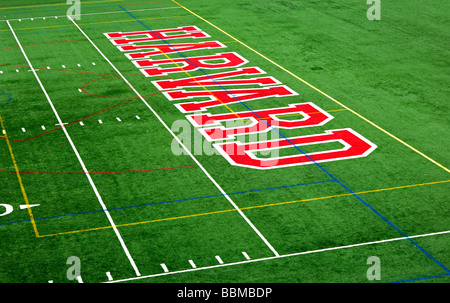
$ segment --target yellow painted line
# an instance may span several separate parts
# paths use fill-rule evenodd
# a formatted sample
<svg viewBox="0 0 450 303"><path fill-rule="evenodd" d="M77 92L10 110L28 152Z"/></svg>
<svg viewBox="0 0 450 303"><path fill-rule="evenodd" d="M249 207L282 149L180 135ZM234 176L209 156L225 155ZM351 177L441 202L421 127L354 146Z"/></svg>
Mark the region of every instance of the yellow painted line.
<svg viewBox="0 0 450 303"><path fill-rule="evenodd" d="M450 169L447 168L433 159L418 150L407 143L363 116L354 110L348 107L330 96L306 81L287 69L270 59L254 49L220 28L177 2L174 0L171 1L184 9L193 15L207 23L247 48L271 63L289 74L295 78L318 92L339 105L344 108L351 112L363 120L397 141L415 152L428 160L446 171L450 173Z"/></svg>
<svg viewBox="0 0 450 303"><path fill-rule="evenodd" d="M121 224L115 225L115 227L121 227L137 225L144 224L159 222L166 221L195 217L216 214L237 211L237 209L228 209L230 210L225 210L205 213L190 215L176 217L160 219L146 221L131 223ZM77 233L82 232L92 231L112 228L114 226L105 226L103 227L94 228L90 229L80 230L65 232L58 233L46 235L41 235L41 237L47 237L61 235Z"/></svg>
<svg viewBox="0 0 450 303"><path fill-rule="evenodd" d="M50 234L45 235L41 235L39 236L40 238L56 236L63 235L78 233L82 232L95 231L105 229L109 229L115 227L113 226L104 226L106 227L91 228L93 229L78 230L65 232ZM118 226L117 224L116 227Z"/></svg>
<svg viewBox="0 0 450 303"><path fill-rule="evenodd" d="M25 201L30 218L36 237L39 237L39 234L30 205L20 174L20 171L17 164L12 148L10 141L8 138L4 123L2 118L0 114L0 124L6 139L8 140L6 140L10 154L16 173L17 178L19 183L22 194Z"/></svg>
<svg viewBox="0 0 450 303"><path fill-rule="evenodd" d="M62 5L66 6L70 6L70 4L64 3L59 3L55 4L44 4L38 5L22 6L8 7L4 8L0 8L0 10L18 9L27 8L45 7L52 6L62 6ZM104 0L102 1L93 1L87 2L83 1L82 4L96 3L111 2L118 2L123 0Z"/></svg>
<svg viewBox="0 0 450 303"><path fill-rule="evenodd" d="M291 204L304 202L321 200L342 197L372 193L400 189L430 185L439 184L450 182L450 180L444 180L442 181L438 181L418 184L399 186L395 187L363 191L355 193L348 193L328 196L283 202L239 208L241 210L246 210ZM159 222L167 221L190 218L203 216L231 212L239 210L237 209L227 209L229 210L224 210L204 213L175 217L159 219L138 222L115 225L116 226L107 226L95 228L80 230L71 231L51 234L46 235L42 235L39 237L46 237L62 235L107 229L115 227L121 227L138 225Z"/></svg>
<svg viewBox="0 0 450 303"><path fill-rule="evenodd" d="M344 109L339 109L324 111L328 113L333 112L345 111L348 109L342 108ZM281 115L277 117L284 117L297 116L302 114L287 114L285 115ZM321 112L315 112L311 113L305 113L308 115L314 114L318 114ZM262 119L266 119L268 118L264 118Z"/></svg>
<svg viewBox="0 0 450 303"><path fill-rule="evenodd" d="M61 25L45 26L41 27L37 27L25 28L15 29L15 31L25 30L44 29L48 28L69 27L74 25L72 24L63 24ZM136 20L117 20L115 21L110 21L94 22L79 24L80 25L91 25L95 24L114 23L118 23L133 22ZM148 20L165 19L174 18L185 17L189 17L192 15L182 15L178 16L171 16L163 17L145 18L140 20ZM5 30L0 30L1 31L9 31L9 29L3 29Z"/></svg>
<svg viewBox="0 0 450 303"><path fill-rule="evenodd" d="M265 207L283 205L302 202L319 200L326 199L341 197L357 195L372 193L376 193L377 192L408 188L429 185L438 184L450 182L450 180L443 180L445 181L440 181L425 183L409 185L395 187L380 189L364 191L359 192L355 193L349 193L330 196L315 198L301 200L297 200L277 203L250 207L245 209L247 209Z"/></svg>

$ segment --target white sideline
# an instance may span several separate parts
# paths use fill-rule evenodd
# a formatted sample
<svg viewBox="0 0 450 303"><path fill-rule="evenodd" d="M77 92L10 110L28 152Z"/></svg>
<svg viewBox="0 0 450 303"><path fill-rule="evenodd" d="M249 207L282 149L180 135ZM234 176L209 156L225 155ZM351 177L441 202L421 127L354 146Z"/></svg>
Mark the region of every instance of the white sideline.
<svg viewBox="0 0 450 303"><path fill-rule="evenodd" d="M124 242L116 226L99 193L85 165L72 140L67 131L66 127L61 127L74 152L85 174L88 179L91 186L100 204L110 223L113 228L116 235L135 272L137 276L141 276L140 275L139 271ZM19 47L34 75L43 92L55 115L58 121L59 125L64 125L45 88L44 87L25 52L12 27L8 21L6 21Z"/></svg>
<svg viewBox="0 0 450 303"><path fill-rule="evenodd" d="M302 255L318 253L349 248L370 245L383 243L404 240L408 239L404 237L397 237L399 238L394 238L383 240L368 242L361 243L329 248L315 250L282 255L269 257L243 261L231 263L202 267L170 272L166 271L162 273L142 276L115 280L114 281L102 282L105 283L117 283L137 280L161 276L184 273L188 272L204 270L222 267L226 267L231 266L256 262L278 259ZM413 236L409 236L409 238L416 238L432 236L436 235L449 234L450 230L439 232L417 235Z"/></svg>
<svg viewBox="0 0 450 303"><path fill-rule="evenodd" d="M147 107L155 116L159 121L168 131L199 167L230 203L257 234L275 255L275 256L279 256L278 253L268 241L239 208L235 203L201 164L186 147L161 118L154 110L145 100L141 95L114 65L101 51L95 44L70 16L67 16L86 38L119 75Z"/></svg>
<svg viewBox="0 0 450 303"><path fill-rule="evenodd" d="M32 20L33 18L37 19L38 18L44 18L42 19L49 18L62 17L66 17L66 15L61 15L59 16L46 16L29 18L14 19L0 20L1 21L13 21ZM128 12L134 12L147 11L154 10L173 9L179 9L182 7L165 7L163 8L144 9L136 10L131 10ZM121 13L125 13L125 11L114 11L110 12L104 12L92 13L80 14L80 16L96 15L105 14Z"/></svg>

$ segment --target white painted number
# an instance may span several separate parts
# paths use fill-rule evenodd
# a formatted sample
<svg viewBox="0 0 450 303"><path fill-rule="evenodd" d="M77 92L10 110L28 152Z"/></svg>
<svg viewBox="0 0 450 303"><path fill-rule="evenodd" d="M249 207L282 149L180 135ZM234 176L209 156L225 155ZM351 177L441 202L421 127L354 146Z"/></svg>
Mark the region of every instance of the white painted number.
<svg viewBox="0 0 450 303"><path fill-rule="evenodd" d="M8 204L0 204L0 207L6 208L4 209L6 210L2 213L0 213L0 216L4 216L10 214L13 210L13 206L12 206ZM1 212L2 208L0 208L0 210Z"/></svg>

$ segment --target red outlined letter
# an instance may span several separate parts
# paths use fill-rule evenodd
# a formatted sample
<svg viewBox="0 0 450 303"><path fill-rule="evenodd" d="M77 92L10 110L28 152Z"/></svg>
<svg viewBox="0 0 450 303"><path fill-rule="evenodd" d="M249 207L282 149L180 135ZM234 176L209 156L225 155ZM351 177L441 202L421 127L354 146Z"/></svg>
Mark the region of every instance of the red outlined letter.
<svg viewBox="0 0 450 303"><path fill-rule="evenodd" d="M157 41L173 39L188 38L207 38L211 36L202 31L196 26L185 26L177 28L156 30L151 31L149 30L145 31L129 32L121 33L123 32L105 33L105 37L112 39L111 42L116 45L133 43L140 42ZM125 37L127 37L134 37L131 39ZM121 39L113 39L115 38L123 38Z"/></svg>
<svg viewBox="0 0 450 303"><path fill-rule="evenodd" d="M178 72L193 71L200 68L205 69L209 69L232 68L241 66L249 62L234 51L227 53L221 53L213 55L195 57L171 59L151 60L138 60L133 62L138 68L149 67L141 70L147 77L156 76L160 76ZM176 67L161 68L160 65L165 65L163 64L176 65ZM216 60L222 61L217 64ZM207 61L215 61L213 63Z"/></svg>
<svg viewBox="0 0 450 303"><path fill-rule="evenodd" d="M211 107L220 106L225 104L248 101L273 97L294 96L299 94L288 87L283 85L284 86L275 86L259 88L247 89L216 90L212 91L202 90L204 91L174 91L162 92L169 100L175 100L190 99L198 97L208 98L207 100L196 102L190 102L175 104L181 112L186 113L199 111L203 111Z"/></svg>
<svg viewBox="0 0 450 303"><path fill-rule="evenodd" d="M250 67L248 68L240 68L234 71L207 75L203 76L186 78L180 79L158 80L152 82L159 90L176 89L184 88L188 87L228 85L252 85L250 84L259 85L271 85L280 84L282 83L272 77L265 77L246 79L222 80L217 80L219 79L250 75L261 75L266 73L257 67Z"/></svg>
<svg viewBox="0 0 450 303"><path fill-rule="evenodd" d="M232 165L252 168L257 169L268 169L317 163L364 157L368 156L377 146L351 129L327 130L324 134L312 135L269 141L243 144L239 142L223 143L212 144L228 161ZM299 155L265 159L256 157L253 153L260 151L266 151L272 149L287 148L296 146L301 149L301 146L313 144L332 142L333 141L341 142L344 146L342 149L317 152L311 153L307 155L299 151Z"/></svg>
<svg viewBox="0 0 450 303"><path fill-rule="evenodd" d="M226 46L221 43L217 41L205 41L207 42L189 43L168 44L148 45L121 45L116 47L123 52L130 51L145 51L141 52L130 53L124 54L130 59L140 59L149 58L152 56L157 55L174 53L192 51L202 49L207 49L226 48Z"/></svg>
<svg viewBox="0 0 450 303"><path fill-rule="evenodd" d="M313 103L309 102L308 103L292 104L287 107L251 111L212 115L208 113L204 114L186 116L189 121L196 127L209 126L218 126L216 127L198 129L208 141L230 139L238 135L266 132L270 130L271 126L284 129L289 129L309 127L320 126L325 124L334 117L324 111ZM249 119L253 122L249 125L227 128L223 127L220 123L226 121L237 120ZM276 116L287 114L298 114L301 118L290 120L283 120Z"/></svg>

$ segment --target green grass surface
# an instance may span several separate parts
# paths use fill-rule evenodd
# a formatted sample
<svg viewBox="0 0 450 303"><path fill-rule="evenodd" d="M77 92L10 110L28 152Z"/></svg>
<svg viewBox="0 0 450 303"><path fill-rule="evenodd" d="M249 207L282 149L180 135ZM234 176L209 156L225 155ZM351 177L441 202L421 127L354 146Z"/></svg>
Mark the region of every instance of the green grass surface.
<svg viewBox="0 0 450 303"><path fill-rule="evenodd" d="M450 262L448 233L412 238L418 247L405 237L448 231L449 206L448 73L448 5L436 0L399 2L382 1L382 16L380 21L367 21L365 1L216 1L180 0L179 4L194 12L198 17L171 1L142 4L140 0L120 1L82 1L82 17L77 24L169 126L186 117L150 82L160 78L147 78L105 37L103 33L147 30L142 24L121 9L119 4L152 30L196 25L211 36L198 41L221 41L228 48L185 52L187 57L235 51L248 60L247 67L256 66L297 92L298 96L263 99L244 103L253 110L286 106L293 103L312 102L335 117L324 126L280 131L286 137L320 134L332 129L351 128L378 146L368 157L267 170L258 170L230 165L222 156L193 152L197 160L281 256L277 257L189 155L173 155L173 137L70 20L64 17L68 7L59 1L36 2L23 0L0 6L0 92L0 113L8 138L0 138L0 203L13 206L14 212L0 217L0 282L68 283L66 259L72 256L80 257L83 282L108 282L105 272L110 272L114 281L151 282L392 282L447 275L418 281L447 282ZM5 20L9 22L63 122L70 124L65 128L90 174L91 182L85 174L63 130L56 125L58 121ZM366 276L369 256L378 256L381 261L381 281L369 281ZM214 114L249 110L239 103L209 109ZM306 153L340 147L337 143L306 147ZM325 93L319 92L261 56L258 52ZM141 275L139 279L119 240L123 241ZM99 195L120 234L118 238L99 200ZM18 207L25 204L25 196L29 204L41 204L28 210ZM288 147L280 155L294 155L298 150ZM329 95L354 111L347 110L324 94ZM162 262L169 268L171 274L163 274ZM187 74L177 73L168 77L185 78ZM197 270L192 271L188 259L195 262ZM188 72L193 77L203 75L200 71ZM30 212L36 225L37 235L30 220ZM214 256L220 256L224 263L221 267ZM246 252L252 260L248 263L242 252ZM179 58L180 54L168 54L171 59ZM193 131L192 140L200 136ZM192 42L181 39L172 42Z"/></svg>

